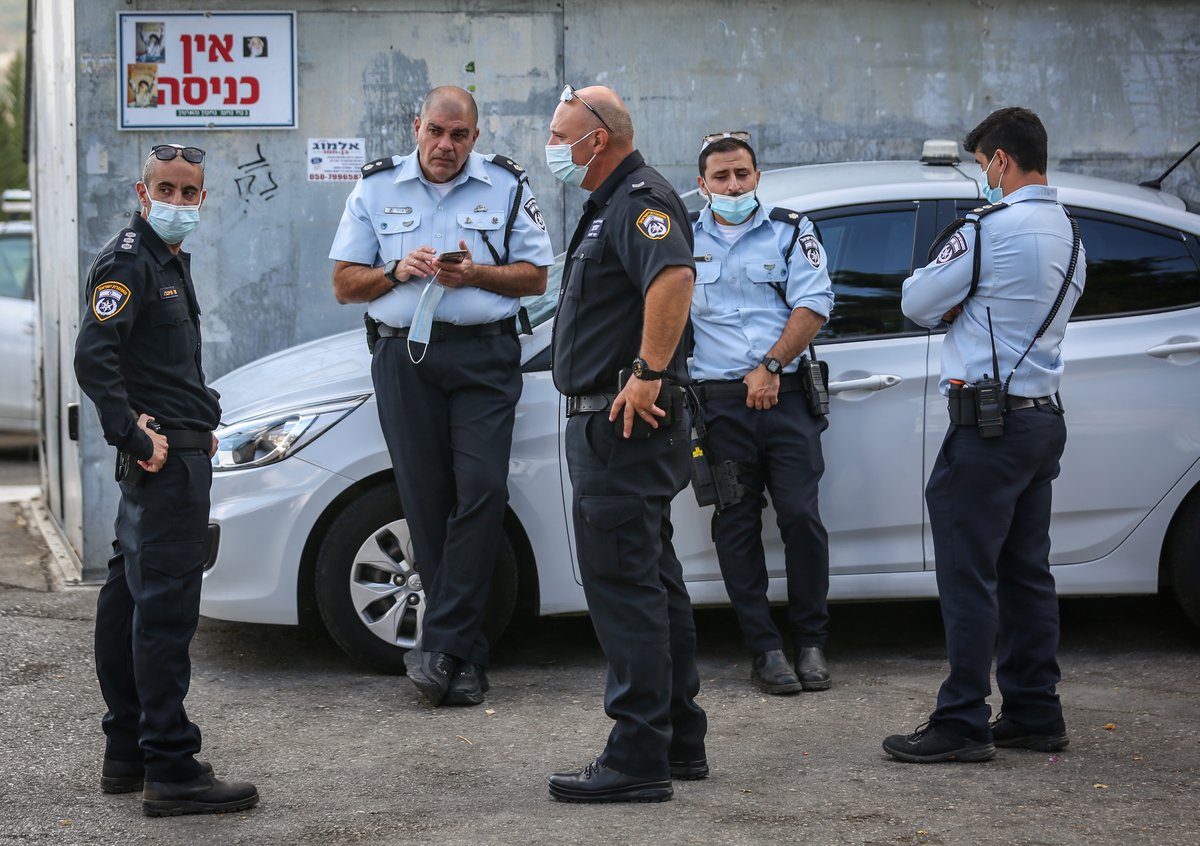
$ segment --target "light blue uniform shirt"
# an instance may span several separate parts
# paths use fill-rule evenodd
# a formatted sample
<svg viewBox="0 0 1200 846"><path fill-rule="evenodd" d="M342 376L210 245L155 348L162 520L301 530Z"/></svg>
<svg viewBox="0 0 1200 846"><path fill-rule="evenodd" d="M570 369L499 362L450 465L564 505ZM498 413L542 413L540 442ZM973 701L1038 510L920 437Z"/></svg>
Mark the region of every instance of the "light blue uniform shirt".
<svg viewBox="0 0 1200 846"><path fill-rule="evenodd" d="M440 253L459 249L459 240L465 240L474 263L486 266L496 264L482 237L483 232L503 259L504 255L504 231L517 189L517 178L508 170L473 151L444 198L423 176L416 151L407 156L394 156L395 167L375 172L359 181L348 198L330 253L331 259L373 266L404 257L419 246L431 247ZM434 320L463 325L484 324L516 315L520 300L472 286L446 290L435 312ZM526 183L509 242L509 263L527 262L540 267L554 263L552 247L534 197ZM397 328L408 327L428 278L408 280L369 303L368 312L375 319Z"/></svg>
<svg viewBox="0 0 1200 846"><path fill-rule="evenodd" d="M731 245L720 235L710 207L705 207L694 224L696 279L691 308L695 347L688 371L693 380L740 380L758 365L781 336L793 308L804 307L828 319L834 300L825 253L808 218L800 219L800 236L786 265L783 256L797 228L793 224L769 219L770 207L760 204L752 217L750 228ZM788 363L785 372L795 372L799 360ZM786 304L777 291L776 285L786 293Z"/></svg>
<svg viewBox="0 0 1200 846"><path fill-rule="evenodd" d="M1010 206L980 218L980 273L977 293L964 303L972 278L975 248L975 229L967 223L944 245L935 260L904 281L901 307L905 316L929 329L938 325L944 313L962 302L964 310L951 324L942 346L940 391L946 395L950 378L972 383L989 374L1004 382L1046 318L1064 282L1072 251L1074 234L1054 188L1029 184L1002 200ZM1051 396L1058 390L1063 370L1060 348L1069 318L1084 288L1086 272L1084 251L1081 245L1073 280L1051 326L1030 350L1009 384L1009 394L1027 397ZM990 306L1000 373L994 374L987 310Z"/></svg>

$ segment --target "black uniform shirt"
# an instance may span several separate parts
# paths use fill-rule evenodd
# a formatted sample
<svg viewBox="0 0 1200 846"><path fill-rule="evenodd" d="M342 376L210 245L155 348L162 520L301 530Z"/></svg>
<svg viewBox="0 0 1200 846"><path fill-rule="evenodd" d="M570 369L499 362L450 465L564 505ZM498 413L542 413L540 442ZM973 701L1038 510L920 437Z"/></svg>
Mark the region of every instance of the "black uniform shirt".
<svg viewBox="0 0 1200 846"><path fill-rule="evenodd" d="M192 285L189 253L174 254L140 215L134 213L129 227L123 230L99 252L89 271L84 309L76 345L75 370L80 387L97 406L106 442L145 461L154 453L149 439L135 424L140 413L150 414L165 429L213 430L220 422L219 394L206 387L201 363L200 312Z"/></svg>
<svg viewBox="0 0 1200 846"><path fill-rule="evenodd" d="M635 151L625 158L584 204L583 213L569 247L554 330L553 375L556 387L565 395L615 392L620 369L630 368L641 349L644 296L655 277L667 266L685 266L694 270L693 235L683 203L670 184ZM667 367L679 379L687 374L681 346Z"/></svg>

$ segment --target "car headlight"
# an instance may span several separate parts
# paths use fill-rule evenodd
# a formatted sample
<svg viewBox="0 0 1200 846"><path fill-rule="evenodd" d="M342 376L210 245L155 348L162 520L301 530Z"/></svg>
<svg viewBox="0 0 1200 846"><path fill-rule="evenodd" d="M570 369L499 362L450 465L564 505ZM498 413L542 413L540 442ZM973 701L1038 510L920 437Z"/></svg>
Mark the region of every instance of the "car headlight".
<svg viewBox="0 0 1200 846"><path fill-rule="evenodd" d="M215 472L259 467L277 462L302 449L366 401L369 394L273 412L220 427L214 433L218 441L218 448L211 461Z"/></svg>

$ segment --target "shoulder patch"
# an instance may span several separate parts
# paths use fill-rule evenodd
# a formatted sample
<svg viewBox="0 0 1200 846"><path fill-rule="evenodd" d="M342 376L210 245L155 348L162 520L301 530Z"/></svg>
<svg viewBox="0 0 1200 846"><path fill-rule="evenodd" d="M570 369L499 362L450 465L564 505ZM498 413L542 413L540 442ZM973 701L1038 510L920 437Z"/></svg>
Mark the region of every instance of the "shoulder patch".
<svg viewBox="0 0 1200 846"><path fill-rule="evenodd" d="M94 315L98 321L103 322L119 313L125 306L131 298L131 293L129 288L121 282L110 280L97 285L93 293L92 308Z"/></svg>
<svg viewBox="0 0 1200 846"><path fill-rule="evenodd" d="M114 251L117 254L125 253L136 254L140 243L140 234L132 229L124 229L118 235Z"/></svg>
<svg viewBox="0 0 1200 846"><path fill-rule="evenodd" d="M638 230L646 237L651 240L662 240L668 235L671 229L671 220L668 214L662 211L654 209L646 209L638 218L636 224Z"/></svg>
<svg viewBox="0 0 1200 846"><path fill-rule="evenodd" d="M365 178L379 172L385 171L394 168L396 164L393 157L386 157L368 163L362 166L361 171L362 177Z"/></svg>
<svg viewBox="0 0 1200 846"><path fill-rule="evenodd" d="M495 164L510 172L520 180L528 177L524 168L513 160L505 156L498 154L493 154L490 159L491 163Z"/></svg>
<svg viewBox="0 0 1200 846"><path fill-rule="evenodd" d="M793 210L778 206L772 208L769 217L772 220L783 222L797 227L800 223L803 215Z"/></svg>
<svg viewBox="0 0 1200 846"><path fill-rule="evenodd" d="M942 247L937 255L935 263L939 265L948 263L968 252L968 243L960 228L950 238Z"/></svg>
<svg viewBox="0 0 1200 846"><path fill-rule="evenodd" d="M1004 202L998 202L993 204L988 204L974 209L968 214L973 215L977 218L981 218L987 215L1008 207L1008 204Z"/></svg>
<svg viewBox="0 0 1200 846"><path fill-rule="evenodd" d="M537 204L536 198L531 196L523 205L523 209L532 222L544 231L546 230L546 225L542 214Z"/></svg>
<svg viewBox="0 0 1200 846"><path fill-rule="evenodd" d="M801 236L798 243L808 261L815 269L819 269L821 265L821 252L819 243L813 234L809 233Z"/></svg>

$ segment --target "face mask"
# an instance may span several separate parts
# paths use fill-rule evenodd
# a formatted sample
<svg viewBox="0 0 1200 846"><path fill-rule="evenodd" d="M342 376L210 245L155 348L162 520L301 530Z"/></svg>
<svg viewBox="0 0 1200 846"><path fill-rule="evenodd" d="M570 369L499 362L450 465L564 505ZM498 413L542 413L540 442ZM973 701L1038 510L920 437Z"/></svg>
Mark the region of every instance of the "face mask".
<svg viewBox="0 0 1200 846"><path fill-rule="evenodd" d="M556 178L567 184L579 187L585 178L590 164L594 159L595 155L585 164L581 165L575 164L572 159L572 148L597 130L593 130L571 144L545 145L546 164Z"/></svg>
<svg viewBox="0 0 1200 846"><path fill-rule="evenodd" d="M434 314L446 289L434 280L431 280L424 289L418 302L408 333L407 342L410 361L415 364L419 364L425 356L431 336ZM415 342L426 346L419 359L413 357L411 346Z"/></svg>
<svg viewBox="0 0 1200 846"><path fill-rule="evenodd" d="M151 208L147 218L148 223L165 243L172 245L178 244L198 225L200 206L178 206L153 200L151 200Z"/></svg>
<svg viewBox="0 0 1200 846"><path fill-rule="evenodd" d="M753 212L758 204L755 190L736 196L722 195L710 190L709 197L709 203L712 211L723 219L734 225L744 222Z"/></svg>
<svg viewBox="0 0 1200 846"><path fill-rule="evenodd" d="M990 186L987 175L996 156L995 152L982 176L982 193L989 204L999 203L1003 196L1003 191L999 184L994 188ZM1002 180L1003 174L1003 168L1000 175L1000 180Z"/></svg>

